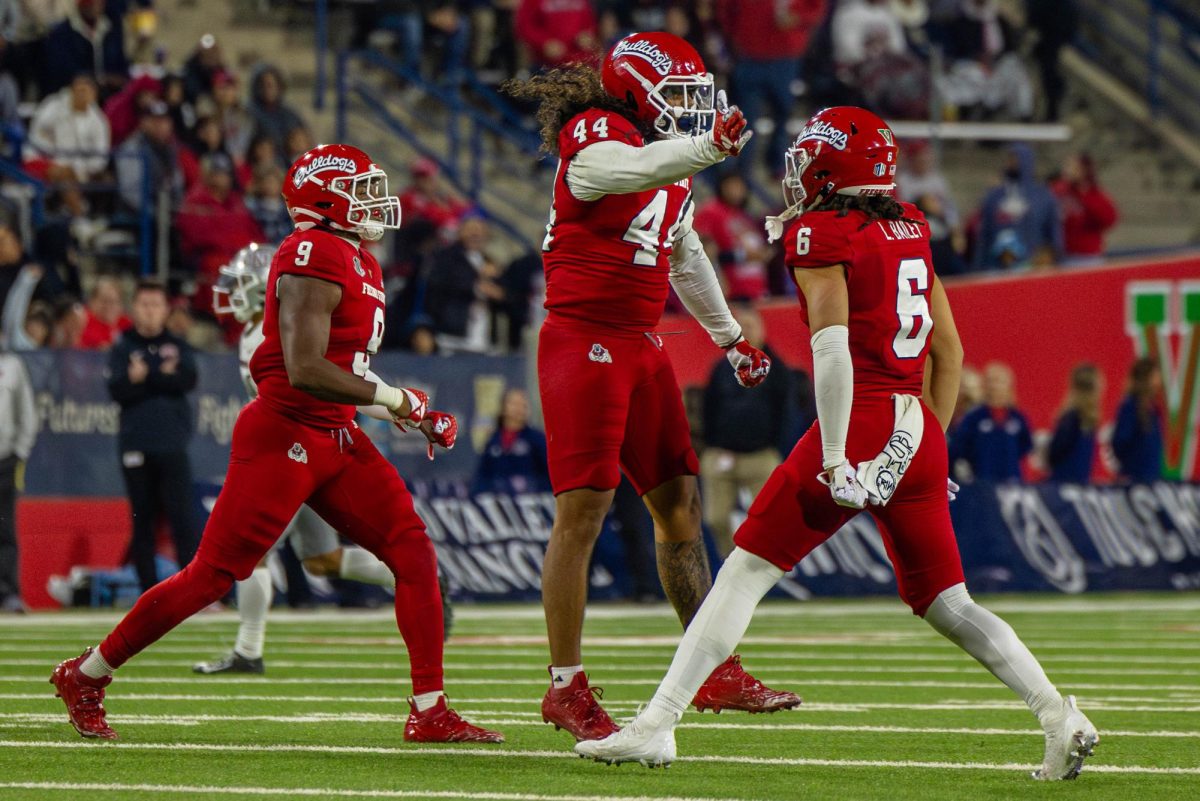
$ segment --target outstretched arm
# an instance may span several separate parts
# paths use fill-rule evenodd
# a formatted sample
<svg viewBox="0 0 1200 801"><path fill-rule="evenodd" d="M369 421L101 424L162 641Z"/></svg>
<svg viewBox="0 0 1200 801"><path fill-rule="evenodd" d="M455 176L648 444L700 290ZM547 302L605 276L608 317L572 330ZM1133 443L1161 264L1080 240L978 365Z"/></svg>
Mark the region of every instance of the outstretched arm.
<svg viewBox="0 0 1200 801"><path fill-rule="evenodd" d="M669 185L689 177L724 159L726 155L719 151L710 136L657 141L638 147L616 141L597 142L581 151L572 158L566 173L566 182L574 197L580 200L593 201L607 194L624 194L649 190Z"/></svg>

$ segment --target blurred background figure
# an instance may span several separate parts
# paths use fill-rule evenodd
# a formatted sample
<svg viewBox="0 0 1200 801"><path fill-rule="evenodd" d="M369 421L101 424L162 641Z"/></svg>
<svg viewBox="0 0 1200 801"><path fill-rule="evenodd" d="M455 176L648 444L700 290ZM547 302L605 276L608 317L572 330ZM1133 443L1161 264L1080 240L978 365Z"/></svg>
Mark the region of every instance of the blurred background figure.
<svg viewBox="0 0 1200 801"><path fill-rule="evenodd" d="M947 102L957 108L959 116L971 119L1027 121L1032 118L1034 109L1033 85L1019 53L1020 40L997 0L961 0L957 13L949 23L944 39L949 71L940 81L943 94Z"/></svg>
<svg viewBox="0 0 1200 801"><path fill-rule="evenodd" d="M484 448L472 484L474 492L520 493L545 491L550 488L546 450L546 441L544 433L530 425L530 400L524 389L510 388L505 392L496 428Z"/></svg>
<svg viewBox="0 0 1200 801"><path fill-rule="evenodd" d="M735 310L735 317L741 325L743 335L750 344L764 351L772 360L772 373L763 385L750 392L736 382L736 378L723 361L715 365L704 393L703 408L704 448L701 455L701 475L703 482L704 519L712 531L721 558L732 552L733 514L743 491L756 495L783 458L779 448L789 415L790 389L787 368L765 342L765 330L757 311L744 307Z"/></svg>
<svg viewBox="0 0 1200 801"><path fill-rule="evenodd" d="M1058 176L1050 182L1050 188L1058 200L1063 229L1064 266L1089 266L1103 262L1105 233L1115 225L1118 219L1118 212L1110 196L1098 185L1094 162L1089 154L1079 153L1071 156L1065 161Z"/></svg>
<svg viewBox="0 0 1200 801"><path fill-rule="evenodd" d="M74 217L80 217L88 211L81 185L95 179L107 170L111 143L109 122L98 106L98 90L94 79L87 72L76 76L68 86L45 99L38 107L30 127L28 147L25 156L25 171L57 188L64 208Z"/></svg>
<svg viewBox="0 0 1200 801"><path fill-rule="evenodd" d="M490 232L487 222L480 217L469 217L462 222L458 231L458 241L434 253L427 279L428 289L426 308L432 316L438 340L439 349L451 352L464 351L481 353L491 349L494 341L493 307L505 300L505 292L498 282L500 271L486 250Z"/></svg>
<svg viewBox="0 0 1200 801"><path fill-rule="evenodd" d="M753 216L747 211L749 188L744 178L738 173L728 173L719 179L715 196L698 207L694 220L694 226L713 264L719 266L726 296L731 300L750 301L761 299L769 293L767 263L773 254L767 243L761 219Z"/></svg>
<svg viewBox="0 0 1200 801"><path fill-rule="evenodd" d="M992 362L985 366L983 373L983 402L965 414L949 441L949 455L953 473L963 481L979 481L1000 482L1021 480L1021 463L1033 448L1031 429L1025 415L1017 409L1013 372L1007 364Z"/></svg>
<svg viewBox="0 0 1200 801"><path fill-rule="evenodd" d="M587 0L521 0L515 14L514 29L517 40L526 50L529 60L535 69L551 69L576 63L597 61L599 54L599 44L597 36L597 19L592 3Z"/></svg>
<svg viewBox="0 0 1200 801"><path fill-rule="evenodd" d="M1134 362L1129 375L1128 390L1118 409L1112 440L1112 450L1119 467L1118 474L1121 479L1128 482L1153 482L1161 479L1164 453L1162 395L1163 388L1160 368L1156 360L1150 357L1143 357Z"/></svg>
<svg viewBox="0 0 1200 801"><path fill-rule="evenodd" d="M1046 463L1050 470L1049 478L1057 482L1088 483L1091 477L1101 413L1100 405L1103 392L1103 377L1095 364L1085 363L1077 366L1072 370L1068 392L1063 411L1056 422L1055 429L1047 450Z"/></svg>
<svg viewBox="0 0 1200 801"><path fill-rule="evenodd" d="M0 409L5 410L0 416L0 613L22 613L26 609L20 595L16 530L16 501L18 494L24 491L25 466L34 446L39 426L39 421L29 376L21 358L8 350L5 339L0 337Z"/></svg>
<svg viewBox="0 0 1200 801"><path fill-rule="evenodd" d="M1057 201L1048 188L1037 180L1034 153L1027 144L1010 145L1000 183L985 195L980 211L980 225L974 260L976 269L995 269L1056 262L1062 256L1062 229Z"/></svg>
<svg viewBox="0 0 1200 801"><path fill-rule="evenodd" d="M126 313L122 289L119 279L112 276L100 276L96 280L88 297L86 312L86 323L80 339L80 347L88 349L107 350L121 333L129 328L132 324Z"/></svg>

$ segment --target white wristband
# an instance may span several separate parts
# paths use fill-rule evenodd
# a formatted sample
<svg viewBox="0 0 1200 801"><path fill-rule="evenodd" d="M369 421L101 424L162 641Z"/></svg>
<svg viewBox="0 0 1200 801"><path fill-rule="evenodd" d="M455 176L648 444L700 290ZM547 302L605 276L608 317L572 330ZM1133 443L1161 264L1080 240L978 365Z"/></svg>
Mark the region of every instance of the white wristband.
<svg viewBox="0 0 1200 801"><path fill-rule="evenodd" d="M397 411L404 403L409 396L403 389L392 387L383 383L377 383L375 386L374 403L383 406L393 412Z"/></svg>

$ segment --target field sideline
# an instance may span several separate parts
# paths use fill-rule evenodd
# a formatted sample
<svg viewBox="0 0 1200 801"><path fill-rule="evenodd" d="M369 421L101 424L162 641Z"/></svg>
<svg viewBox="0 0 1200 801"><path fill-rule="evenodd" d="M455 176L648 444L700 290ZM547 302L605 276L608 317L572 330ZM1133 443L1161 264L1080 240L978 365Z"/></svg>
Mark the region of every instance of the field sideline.
<svg viewBox="0 0 1200 801"><path fill-rule="evenodd" d="M283 798L478 799L482 801L614 801L678 799L1044 799L1197 799L1200 795L1200 602L1197 595L1128 594L1079 597L1009 596L982 599L1014 625L1065 692L1073 692L1101 732L1102 742L1077 782L1042 785L1026 778L1041 757L1041 736L1031 715L1001 684L893 601L822 601L770 604L761 609L741 650L748 669L769 683L801 693L804 707L772 716L688 714L678 735L681 760L668 771L603 766L574 758L569 737L542 723L537 705L548 681L540 606L461 607L447 652L447 690L455 707L475 722L505 731L504 746L408 746L401 739L408 687L406 658L390 612L275 613L268 624L267 677L199 677L189 666L228 647L237 624L234 613L207 614L189 622L121 670L110 691L110 721L123 737L116 743L85 742L72 731L47 679L54 664L98 640L116 618L111 612L4 617L0 630L0 799L51 799L83 797L194 799ZM615 718L627 718L651 695L672 654L679 629L667 607L593 607L585 630L587 667Z"/></svg>

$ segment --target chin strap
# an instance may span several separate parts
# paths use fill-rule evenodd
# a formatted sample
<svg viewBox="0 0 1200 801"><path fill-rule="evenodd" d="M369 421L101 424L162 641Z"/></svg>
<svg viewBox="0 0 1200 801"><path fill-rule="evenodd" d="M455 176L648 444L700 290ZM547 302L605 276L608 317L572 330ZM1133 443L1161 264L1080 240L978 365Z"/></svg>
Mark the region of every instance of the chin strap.
<svg viewBox="0 0 1200 801"><path fill-rule="evenodd" d="M801 208L793 207L786 210L778 216L766 216L764 225L768 238L768 243L773 243L778 240L783 236L786 223L800 214Z"/></svg>

